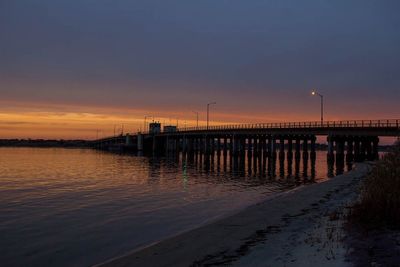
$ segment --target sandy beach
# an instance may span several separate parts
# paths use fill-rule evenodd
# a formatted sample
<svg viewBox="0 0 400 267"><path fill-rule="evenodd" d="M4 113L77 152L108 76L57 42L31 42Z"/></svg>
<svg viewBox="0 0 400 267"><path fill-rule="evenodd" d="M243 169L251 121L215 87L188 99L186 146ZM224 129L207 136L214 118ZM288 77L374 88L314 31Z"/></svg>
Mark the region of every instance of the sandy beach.
<svg viewBox="0 0 400 267"><path fill-rule="evenodd" d="M335 177L325 182L301 187L250 207L234 215L168 239L140 250L108 261L97 266L207 266L228 264L238 266L347 266L346 257L347 249L343 241L342 216L346 206L355 200L358 196L357 191L360 182L370 169L369 164L358 164L351 172Z"/></svg>

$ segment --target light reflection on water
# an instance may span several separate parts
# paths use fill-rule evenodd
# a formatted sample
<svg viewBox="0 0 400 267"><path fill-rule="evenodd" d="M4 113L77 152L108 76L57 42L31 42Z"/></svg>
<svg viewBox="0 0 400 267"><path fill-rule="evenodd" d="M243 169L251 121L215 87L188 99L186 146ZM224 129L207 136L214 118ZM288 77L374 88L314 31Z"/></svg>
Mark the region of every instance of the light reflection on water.
<svg viewBox="0 0 400 267"><path fill-rule="evenodd" d="M82 149L0 148L0 262L5 266L84 266L100 262L134 249L197 226L221 216L229 214L266 198L276 192L281 192L302 183L319 182L327 179L328 167L326 161L326 152L317 152L315 171L315 177L310 177L312 167L309 161L307 165L308 175L303 175L303 162L299 163L297 179L294 163L292 176L288 176L288 166L286 162L282 165L277 160L275 177L268 177L268 168L265 169L266 175L261 174L247 160L240 167L236 167L235 162L216 157L205 167L198 158L185 159L181 156L168 159L138 157L127 155L121 155Z"/></svg>

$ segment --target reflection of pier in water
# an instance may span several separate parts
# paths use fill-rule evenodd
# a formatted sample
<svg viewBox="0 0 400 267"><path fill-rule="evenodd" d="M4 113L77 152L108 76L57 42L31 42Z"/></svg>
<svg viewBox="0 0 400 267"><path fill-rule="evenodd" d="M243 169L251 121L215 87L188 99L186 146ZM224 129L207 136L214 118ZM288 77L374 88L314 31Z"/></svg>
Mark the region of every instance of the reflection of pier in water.
<svg viewBox="0 0 400 267"><path fill-rule="evenodd" d="M277 147L275 144L276 150L269 150L266 143L261 142L249 139L242 143L243 147L236 153L231 150L229 142L222 143L215 139L210 145L210 149L201 149L202 145L201 141L198 142L199 146L194 142L192 149L186 149L182 143L178 144L181 149L177 151L171 150L167 155L177 161L194 166L199 170L212 173L230 173L234 176L239 177L243 176L276 179L292 179L300 183L314 182L316 175L316 167L317 153L314 146L305 142L301 143L300 140L286 143L283 141ZM327 166L328 173L323 174L330 177L344 173L345 167L350 171L352 167L352 162L345 162L345 158L340 155L336 155L336 160L326 160L326 155L323 161Z"/></svg>

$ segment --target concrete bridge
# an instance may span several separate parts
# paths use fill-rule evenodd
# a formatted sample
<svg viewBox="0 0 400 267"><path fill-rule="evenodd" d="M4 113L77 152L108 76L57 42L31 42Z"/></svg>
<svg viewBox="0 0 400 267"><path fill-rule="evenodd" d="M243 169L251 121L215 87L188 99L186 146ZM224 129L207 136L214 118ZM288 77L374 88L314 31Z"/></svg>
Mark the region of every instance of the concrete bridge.
<svg viewBox="0 0 400 267"><path fill-rule="evenodd" d="M93 141L93 147L117 151L128 150L142 152L146 154L161 154L174 153L214 155L216 153L232 156L244 157L246 154L255 158L285 158L285 153L288 159L294 156L315 159L316 141L316 136L326 136L328 143L327 161L361 161L368 159L372 160L378 157L379 136L400 137L399 120L350 120L348 121L302 122L247 124L228 125L188 128L181 128L166 132L152 131L144 133L130 134L100 139Z"/></svg>

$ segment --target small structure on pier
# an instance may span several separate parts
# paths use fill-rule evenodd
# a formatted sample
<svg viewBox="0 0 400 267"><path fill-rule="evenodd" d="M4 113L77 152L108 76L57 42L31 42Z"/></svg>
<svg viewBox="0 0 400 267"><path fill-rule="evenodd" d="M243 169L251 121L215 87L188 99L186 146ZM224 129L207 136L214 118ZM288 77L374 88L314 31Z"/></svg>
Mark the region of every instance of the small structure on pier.
<svg viewBox="0 0 400 267"><path fill-rule="evenodd" d="M161 123L157 122L153 122L149 124L149 133L152 134L157 134L161 133Z"/></svg>

